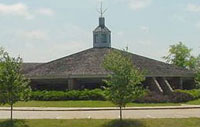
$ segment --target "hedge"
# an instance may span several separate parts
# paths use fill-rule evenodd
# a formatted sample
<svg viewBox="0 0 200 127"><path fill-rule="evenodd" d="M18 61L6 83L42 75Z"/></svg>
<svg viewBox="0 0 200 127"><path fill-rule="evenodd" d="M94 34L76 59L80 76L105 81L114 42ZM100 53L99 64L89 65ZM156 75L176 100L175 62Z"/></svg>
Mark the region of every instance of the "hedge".
<svg viewBox="0 0 200 127"><path fill-rule="evenodd" d="M185 90L176 90L170 94L167 95L159 94L155 92L149 92L144 96L135 100L135 102L142 103L174 103L185 102L193 100L198 98L200 93L200 92L199 92L195 90L192 91L192 90L189 92Z"/></svg>
<svg viewBox="0 0 200 127"><path fill-rule="evenodd" d="M104 90L98 89L90 90L84 89L86 90L80 90L62 91L33 91L31 95L31 100L48 101L56 101L75 100L107 100L106 91ZM194 89L192 90L176 90L172 93L168 95L159 94L157 93L148 91L145 95L135 100L134 102L145 103L158 103L173 102L177 103L180 102L185 102L196 99L200 98L200 89Z"/></svg>
<svg viewBox="0 0 200 127"><path fill-rule="evenodd" d="M106 98L105 91L104 91L100 89L89 90L85 89L86 90L79 90L63 91L33 91L31 94L31 98L30 98L31 100L48 101L56 101L73 100L106 100Z"/></svg>
<svg viewBox="0 0 200 127"><path fill-rule="evenodd" d="M176 90L176 92L179 92L188 94L192 96L194 100L195 99L199 99L200 97L200 89L194 89L192 90Z"/></svg>
<svg viewBox="0 0 200 127"><path fill-rule="evenodd" d="M174 91L173 93L169 95L169 102L177 103L182 102L187 102L193 100L194 100L193 96L187 93L178 91Z"/></svg>

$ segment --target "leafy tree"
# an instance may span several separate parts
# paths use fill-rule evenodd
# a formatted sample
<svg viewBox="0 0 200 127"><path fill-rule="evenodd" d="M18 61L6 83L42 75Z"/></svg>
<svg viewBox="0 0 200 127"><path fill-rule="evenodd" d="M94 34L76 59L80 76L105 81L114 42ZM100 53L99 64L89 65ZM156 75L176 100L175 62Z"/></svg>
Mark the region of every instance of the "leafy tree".
<svg viewBox="0 0 200 127"><path fill-rule="evenodd" d="M192 49L190 49L181 42L177 43L179 44L171 45L170 47L168 56L164 56L163 58L165 59L167 63L174 64L180 67L186 68L191 69L189 68L194 68L196 60L195 57L191 56L191 53Z"/></svg>
<svg viewBox="0 0 200 127"><path fill-rule="evenodd" d="M196 87L198 89L200 89L200 71L198 71L195 78L197 84Z"/></svg>
<svg viewBox="0 0 200 127"><path fill-rule="evenodd" d="M22 61L22 59L18 57L19 58L13 58L9 56L7 52L4 52L2 48L0 50L1 55L0 53L0 104L9 104L11 108L11 122L13 118L12 112L13 110L13 104L14 104L18 101L25 101L29 99L29 97L31 89L29 85L29 80L25 78L25 76L20 73Z"/></svg>
<svg viewBox="0 0 200 127"><path fill-rule="evenodd" d="M108 86L108 95L110 100L120 108L120 120L122 120L122 107L125 107L127 103L131 102L136 98L143 94L144 91L141 85L141 82L145 79L142 72L139 71L133 64L130 57L127 52L113 51L111 51L104 59L103 64L104 68L112 73L113 74L110 74L108 79L106 80L105 81Z"/></svg>
<svg viewBox="0 0 200 127"><path fill-rule="evenodd" d="M200 84L200 55L197 57L196 57L192 55L191 54L192 49L190 49L185 45L181 42L177 43L179 44L172 45L170 46L169 53L168 55L163 57L166 61L168 63L176 65L180 67L186 68L188 69L196 72L196 77L195 79L198 84Z"/></svg>
<svg viewBox="0 0 200 127"><path fill-rule="evenodd" d="M200 54L196 59L196 63L195 67L196 73L197 71L195 79L197 84L196 87L196 88L200 89Z"/></svg>

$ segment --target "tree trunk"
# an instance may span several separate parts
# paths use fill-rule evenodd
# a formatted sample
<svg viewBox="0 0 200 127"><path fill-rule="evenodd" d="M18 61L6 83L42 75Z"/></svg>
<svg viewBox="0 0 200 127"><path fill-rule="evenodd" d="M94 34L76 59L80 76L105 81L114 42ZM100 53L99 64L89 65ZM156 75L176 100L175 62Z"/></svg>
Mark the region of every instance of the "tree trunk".
<svg viewBox="0 0 200 127"><path fill-rule="evenodd" d="M120 105L120 121L122 121L122 107Z"/></svg>
<svg viewBox="0 0 200 127"><path fill-rule="evenodd" d="M13 120L13 104L11 104L11 123Z"/></svg>

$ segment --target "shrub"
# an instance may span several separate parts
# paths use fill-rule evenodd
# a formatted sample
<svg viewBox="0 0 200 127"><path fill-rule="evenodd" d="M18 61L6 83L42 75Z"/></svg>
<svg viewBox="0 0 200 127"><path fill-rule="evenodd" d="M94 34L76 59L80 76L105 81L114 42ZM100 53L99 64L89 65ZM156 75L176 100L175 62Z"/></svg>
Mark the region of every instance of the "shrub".
<svg viewBox="0 0 200 127"><path fill-rule="evenodd" d="M148 94L146 94L146 95L142 97L137 99L135 102L144 103L161 103L174 102L172 103L186 102L194 99L195 98L191 95L185 92L183 92L176 90L178 91L175 91L172 93L168 95L159 94L155 92L148 92Z"/></svg>
<svg viewBox="0 0 200 127"><path fill-rule="evenodd" d="M142 97L139 98L135 100L135 102L142 103L160 103L169 102L169 100L168 96L156 93L157 92L148 92L147 94Z"/></svg>
<svg viewBox="0 0 200 127"><path fill-rule="evenodd" d="M33 91L31 95L31 100L50 101L56 101L73 100L106 100L105 91L104 91L100 89L89 90L85 89L86 90L78 90L62 91Z"/></svg>
<svg viewBox="0 0 200 127"><path fill-rule="evenodd" d="M185 93L190 95L195 99L196 99L200 98L200 89L195 89L191 90L176 90L176 92L178 92Z"/></svg>
<svg viewBox="0 0 200 127"><path fill-rule="evenodd" d="M55 101L74 100L107 100L106 91L107 90L96 89L92 90L88 90L86 89L84 90L79 90L61 91L33 91L31 95L31 100L48 101ZM146 91L144 95L144 96L141 97L135 100L134 102L145 103L157 103L174 102L176 103L181 102L185 102L196 99L200 98L200 91L199 89L196 89L192 90L176 90L172 93L168 95L159 94L155 92Z"/></svg>
<svg viewBox="0 0 200 127"><path fill-rule="evenodd" d="M169 101L172 102L177 103L182 102L186 102L194 99L193 96L187 93L182 92L178 91L176 91L172 93L169 95Z"/></svg>

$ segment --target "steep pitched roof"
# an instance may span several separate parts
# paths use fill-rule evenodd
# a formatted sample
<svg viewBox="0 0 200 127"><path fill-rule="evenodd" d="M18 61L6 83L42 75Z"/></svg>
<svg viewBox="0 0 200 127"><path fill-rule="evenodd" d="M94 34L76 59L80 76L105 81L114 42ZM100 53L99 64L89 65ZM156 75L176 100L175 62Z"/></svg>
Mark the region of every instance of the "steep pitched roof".
<svg viewBox="0 0 200 127"><path fill-rule="evenodd" d="M106 26L102 28L103 27L98 26L93 32L111 32Z"/></svg>
<svg viewBox="0 0 200 127"><path fill-rule="evenodd" d="M30 71L26 73L26 75L32 78L59 78L80 77L88 77L97 76L106 77L109 72L105 70L102 66L102 63L104 58L110 51L114 50L118 50L119 49L109 48L91 48L62 58L46 63L40 65L35 67L35 68ZM186 69L181 68L173 65L158 61L148 58L134 54L130 53L134 65L140 69L147 72L145 76L153 76L180 77L193 77L194 73Z"/></svg>

